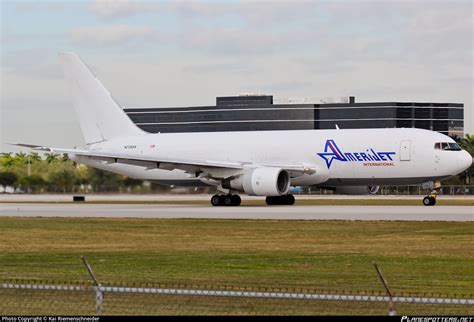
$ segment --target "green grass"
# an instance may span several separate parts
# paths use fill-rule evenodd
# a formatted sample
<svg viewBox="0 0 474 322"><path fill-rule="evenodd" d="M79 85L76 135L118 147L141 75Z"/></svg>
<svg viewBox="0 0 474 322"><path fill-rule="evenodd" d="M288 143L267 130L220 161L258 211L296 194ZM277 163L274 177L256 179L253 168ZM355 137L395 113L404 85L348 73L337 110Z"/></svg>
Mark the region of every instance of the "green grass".
<svg viewBox="0 0 474 322"><path fill-rule="evenodd" d="M343 292L384 293L372 264L373 260L379 264L394 293L426 293L451 297L473 298L474 285L474 222L314 221L151 219L27 218L0 218L0 280L18 279L36 282L91 283L80 257L86 255L99 280L106 284L149 285L186 285L190 287L222 287L271 289L275 287L325 293ZM370 305L362 303L343 303L318 302L309 314L327 313L386 314L386 305ZM474 314L472 307L445 307L442 312L430 305L435 313ZM211 315L217 308L200 311L194 304L202 300L187 300L189 305L171 312L203 312ZM427 310L426 306L404 305L406 314L419 314ZM14 303L20 303L21 296L0 290L0 300L7 296ZM228 312L250 312L240 306ZM208 299L199 305L209 306L216 299ZM7 310L0 303L0 313ZM249 303L243 300L243 307ZM260 310L254 306L253 312Z"/></svg>

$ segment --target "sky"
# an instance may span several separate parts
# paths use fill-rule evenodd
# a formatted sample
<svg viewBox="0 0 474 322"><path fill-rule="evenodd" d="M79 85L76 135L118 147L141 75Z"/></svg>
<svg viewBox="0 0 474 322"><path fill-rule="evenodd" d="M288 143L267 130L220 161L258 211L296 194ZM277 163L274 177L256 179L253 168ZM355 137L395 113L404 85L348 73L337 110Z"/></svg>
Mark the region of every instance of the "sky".
<svg viewBox="0 0 474 322"><path fill-rule="evenodd" d="M18 142L60 147L80 146L84 144L57 56L58 52L73 51L78 53L123 107L157 107L213 105L216 97L247 93L273 94L277 101L292 98L310 98L314 100L355 96L358 102L383 101L409 101L465 103L465 133L474 133L473 54L473 3L469 0L440 1L426 0L356 1L142 1L120 0L66 1L4 1L0 1L1 21L0 136L1 152L18 152L17 148L5 144L5 142Z"/></svg>

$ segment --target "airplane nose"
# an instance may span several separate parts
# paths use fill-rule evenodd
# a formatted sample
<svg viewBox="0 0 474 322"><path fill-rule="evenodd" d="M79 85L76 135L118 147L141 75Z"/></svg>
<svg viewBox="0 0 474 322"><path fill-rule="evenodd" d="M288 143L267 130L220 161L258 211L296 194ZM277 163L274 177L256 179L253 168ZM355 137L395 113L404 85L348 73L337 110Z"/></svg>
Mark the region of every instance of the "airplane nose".
<svg viewBox="0 0 474 322"><path fill-rule="evenodd" d="M472 165L473 161L473 157L466 151L462 151L462 153L458 156L458 160L459 172L463 171L467 169Z"/></svg>

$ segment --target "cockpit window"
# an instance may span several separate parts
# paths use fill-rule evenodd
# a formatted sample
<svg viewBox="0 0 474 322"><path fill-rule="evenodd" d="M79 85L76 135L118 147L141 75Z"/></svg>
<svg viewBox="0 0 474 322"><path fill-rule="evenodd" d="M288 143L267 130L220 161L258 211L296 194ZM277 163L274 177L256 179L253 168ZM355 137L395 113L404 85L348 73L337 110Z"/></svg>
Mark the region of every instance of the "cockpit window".
<svg viewBox="0 0 474 322"><path fill-rule="evenodd" d="M448 151L460 151L461 149L457 143L445 142L436 142L434 148L436 149Z"/></svg>

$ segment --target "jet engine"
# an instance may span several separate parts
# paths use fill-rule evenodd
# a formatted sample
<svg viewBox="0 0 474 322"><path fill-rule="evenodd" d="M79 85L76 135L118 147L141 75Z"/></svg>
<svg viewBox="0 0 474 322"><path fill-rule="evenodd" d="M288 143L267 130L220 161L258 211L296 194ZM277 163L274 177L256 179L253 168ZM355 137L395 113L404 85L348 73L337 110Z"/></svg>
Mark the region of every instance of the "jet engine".
<svg viewBox="0 0 474 322"><path fill-rule="evenodd" d="M236 177L226 179L222 181L222 187L228 189L242 191L249 195L266 196L276 196L285 195L289 192L290 186L290 175L286 170L278 168L268 167L259 167L261 168L256 168L245 170L244 173Z"/></svg>
<svg viewBox="0 0 474 322"><path fill-rule="evenodd" d="M339 194L352 195L365 195L367 194L376 195L380 188L380 186L337 186L339 187L335 187L335 191Z"/></svg>

